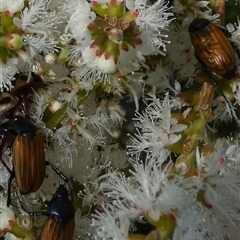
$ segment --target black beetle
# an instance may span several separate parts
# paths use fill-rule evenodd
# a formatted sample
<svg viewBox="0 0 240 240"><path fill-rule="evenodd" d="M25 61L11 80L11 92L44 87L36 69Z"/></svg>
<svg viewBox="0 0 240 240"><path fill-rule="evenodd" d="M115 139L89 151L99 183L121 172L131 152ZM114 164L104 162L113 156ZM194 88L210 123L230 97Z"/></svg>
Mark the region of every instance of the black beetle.
<svg viewBox="0 0 240 240"><path fill-rule="evenodd" d="M48 207L49 207L48 213L46 214L49 217L47 221L44 226L41 236L41 240L45 240L49 239L54 240L72 240L74 232L75 224L74 215L75 217L75 210L73 204L73 200L68 198L68 192L66 188L62 185L60 185L57 190L55 195L49 203Z"/></svg>
<svg viewBox="0 0 240 240"><path fill-rule="evenodd" d="M73 238L75 226L75 210L73 204L73 200L70 193L70 196L65 186L61 184L57 189L53 197L50 202L46 202L48 208L46 211L32 212L27 211L23 205L20 199L19 200L23 209L31 216L35 217L43 215L49 217L44 225L41 235L41 240L72 240Z"/></svg>

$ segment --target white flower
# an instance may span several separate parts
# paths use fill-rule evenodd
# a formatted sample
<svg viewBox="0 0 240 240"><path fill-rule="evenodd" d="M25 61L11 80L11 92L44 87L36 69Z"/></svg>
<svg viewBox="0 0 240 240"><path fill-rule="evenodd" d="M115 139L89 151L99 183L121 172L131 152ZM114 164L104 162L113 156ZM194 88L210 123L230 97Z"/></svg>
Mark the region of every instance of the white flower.
<svg viewBox="0 0 240 240"><path fill-rule="evenodd" d="M74 237L75 235L74 239L89 239L89 238L92 234L91 226L91 222L89 218L85 216L81 216L82 214L79 209L78 209L75 214L75 221L77 224L75 226L75 230Z"/></svg>
<svg viewBox="0 0 240 240"><path fill-rule="evenodd" d="M3 91L4 89L9 90L12 88L12 80L14 79L14 75L19 72L15 64L17 63L14 61L13 60L15 59L11 59L5 64L1 62L0 63L0 77L1 75L0 84L0 90Z"/></svg>
<svg viewBox="0 0 240 240"><path fill-rule="evenodd" d="M24 44L29 48L29 52L32 57L36 55L41 51L47 54L55 51L55 47L56 43L51 41L50 42L50 37L56 32L55 27L59 22L54 12L47 12L47 8L48 0L40 0L36 1L29 1L29 7L25 7L21 14L20 18L16 17L12 20L16 26L24 31L23 40Z"/></svg>
<svg viewBox="0 0 240 240"><path fill-rule="evenodd" d="M166 92L170 91L176 94L180 93L180 89L178 89L178 87L179 83L172 78L174 78L172 75L172 69L168 66L163 67L162 64L163 63L159 63L154 70L149 70L147 75L148 77L146 82L144 83L151 85L152 87L157 89L157 91L162 92ZM177 102L177 98L173 98L176 99ZM171 84L172 82L172 86Z"/></svg>
<svg viewBox="0 0 240 240"><path fill-rule="evenodd" d="M56 48L56 42L50 42L47 38L43 37L38 36L40 35L34 35L34 34L30 36L25 36L24 39L25 44L29 47L29 52L31 57L35 56L36 55L40 52L41 52L45 53L43 54L52 53L56 51L55 46Z"/></svg>
<svg viewBox="0 0 240 240"><path fill-rule="evenodd" d="M111 166L115 169L120 169L125 168L129 165L128 158L127 154L126 154L125 150L121 149L118 143L114 144L110 144L104 149L103 154L102 152L104 158L108 159L111 163Z"/></svg>
<svg viewBox="0 0 240 240"><path fill-rule="evenodd" d="M2 199L1 200L1 206L0 221L0 230L5 231L10 231L15 221L15 215L12 209L8 207L6 207L6 201L2 201ZM2 198L2 196L0 197Z"/></svg>
<svg viewBox="0 0 240 240"><path fill-rule="evenodd" d="M97 54L98 50L98 48L93 45L93 46L85 48L82 52L82 58L84 62L85 63L86 63L88 67L96 67L98 63L99 58L98 58Z"/></svg>
<svg viewBox="0 0 240 240"><path fill-rule="evenodd" d="M188 207L179 211L178 215L176 218L177 225L174 232L173 236L173 240L205 240L224 239L224 235L222 234L222 230L223 230L217 223L216 225L215 219L212 219L211 217L201 205L197 204Z"/></svg>
<svg viewBox="0 0 240 240"><path fill-rule="evenodd" d="M132 219L136 218L137 216L146 214L154 220L158 221L162 214L169 214L174 213L175 210L180 209L192 203L196 197L198 188L201 187L201 182L195 178L184 179L183 177L176 175L172 175L168 172L174 164L170 163L161 171L161 164L153 158L145 163L138 161L131 161L135 171L130 171L132 175L131 177L127 178L122 174L118 173L110 175L106 182L102 182L102 189L108 193L108 198L112 200L114 205L123 211Z"/></svg>
<svg viewBox="0 0 240 240"><path fill-rule="evenodd" d="M110 102L108 105L109 117L110 119L113 123L114 124L118 126L122 124L125 119L123 117L120 113L122 109L120 105L119 104L114 102Z"/></svg>
<svg viewBox="0 0 240 240"><path fill-rule="evenodd" d="M193 82L193 80L192 76L195 74L196 70L196 66L198 62L197 58L195 56L195 51L192 45L189 34L187 29L189 24L191 23L191 19L187 19L186 21L181 24L183 25L179 25L175 23L170 25L169 37L170 43L167 47L167 53L168 53L172 63L174 64L173 68L178 71L177 72L177 79L188 78L189 78L188 82Z"/></svg>
<svg viewBox="0 0 240 240"><path fill-rule="evenodd" d="M165 40L162 40L168 36L164 32L168 27L171 21L172 13L168 11L168 8L165 2L161 0L158 0L154 5L150 6L147 5L147 1L142 0L142 1L137 0L133 1L126 0L126 4L127 8L132 11L137 13L136 23L139 27L140 31L144 33L139 37L142 39L143 43L137 46L140 51L142 50L143 55L147 55L162 54L164 55L165 47ZM162 50L159 49L164 49Z"/></svg>
<svg viewBox="0 0 240 240"><path fill-rule="evenodd" d="M236 115L235 108L236 107L233 107L230 101L226 102L226 100L223 96L219 96L213 100L213 106L214 110L213 111L216 121L224 121L226 122L234 118L235 119L237 120L238 119Z"/></svg>
<svg viewBox="0 0 240 240"><path fill-rule="evenodd" d="M36 124L36 125L41 126L45 125L42 121L43 116L48 104L48 100L44 95L40 93L34 92L33 99L34 99L33 103L31 107L32 109L31 114L33 119Z"/></svg>
<svg viewBox="0 0 240 240"><path fill-rule="evenodd" d="M87 26L95 20L96 16L96 14L92 11L91 10L90 4L85 0L73 1L75 0L69 0L65 2L61 8L63 12L64 16L66 12L69 13L70 17L65 31L66 31L70 30L74 37L78 43L79 44L85 43L84 45L90 44L91 36Z"/></svg>
<svg viewBox="0 0 240 240"><path fill-rule="evenodd" d="M232 90L234 94L235 102L236 100L235 105L239 105L240 103L240 84L238 80L236 79L237 80L233 81L232 86Z"/></svg>
<svg viewBox="0 0 240 240"><path fill-rule="evenodd" d="M132 143L131 145L128 145L128 153L130 154L139 156L140 153L144 151L147 153L148 157L159 159L163 151L168 156L169 152L166 148L170 145L175 143L180 140L181 136L178 132L185 130L187 126L183 124L178 124L177 120L171 117L171 108L168 94L162 102L152 94L149 99L153 101L147 107L142 116L137 112L135 120L137 121L136 125L137 129L135 136L131 137Z"/></svg>
<svg viewBox="0 0 240 240"><path fill-rule="evenodd" d="M8 11L11 15L17 12L22 10L24 6L24 0L12 0L4 1L6 0L1 0L0 3L0 12L3 12Z"/></svg>
<svg viewBox="0 0 240 240"><path fill-rule="evenodd" d="M97 239L114 240L128 240L128 233L130 225L130 221L125 212L120 211L116 211L116 209L110 206L101 205L101 209L102 207L102 212L98 212L94 214L92 224L95 229L96 227L96 234L94 235L94 239L99 240Z"/></svg>
<svg viewBox="0 0 240 240"><path fill-rule="evenodd" d="M238 48L240 47L240 20L238 16L237 22L233 24L231 23L230 22L227 26L228 31L232 34L231 38L231 42L232 41L237 44Z"/></svg>
<svg viewBox="0 0 240 240"><path fill-rule="evenodd" d="M140 65L137 59L136 58L137 53L135 49L130 45L129 44L126 50L126 46L124 49L120 48L117 65L120 72L125 75L138 70L140 67Z"/></svg>
<svg viewBox="0 0 240 240"><path fill-rule="evenodd" d="M94 161L89 161L85 169L84 168L80 177L78 173L73 179L77 180L83 184L84 189L78 192L78 196L82 199L82 207L91 207L91 205L96 205L100 204L105 201L106 197L103 193L102 195L102 190L100 187L100 183L108 176L108 172L111 172L109 173L110 175L112 170L109 163L105 158L106 157L99 157L92 160ZM106 174L102 174L103 172L107 172Z"/></svg>
<svg viewBox="0 0 240 240"><path fill-rule="evenodd" d="M30 1L29 4L29 8L24 8L21 15L20 19L15 17L14 21L15 25L24 30L33 33L39 33L44 35L49 34L54 30L54 28L52 24L55 19L53 13L47 13L47 9L46 8L48 0L40 0L36 1Z"/></svg>
<svg viewBox="0 0 240 240"><path fill-rule="evenodd" d="M58 100L64 103L68 103L70 107L77 108L78 106L78 100L77 96L78 88L77 90L76 88L71 90L69 89L68 91L64 91L59 93L61 95L58 98Z"/></svg>
<svg viewBox="0 0 240 240"><path fill-rule="evenodd" d="M101 125L101 121L98 122L98 120L93 122L90 118L91 117L86 117L83 115L83 111L78 111L80 110L75 111L69 107L67 107L66 111L70 119L70 123L72 127L75 131L73 133L74 136L77 137L77 135L85 140L87 145L90 151L95 145L97 145L101 146L105 145L104 138L106 137L102 136L102 132L100 131L97 133L91 130L93 130L90 125L94 123L97 127L99 122Z"/></svg>
<svg viewBox="0 0 240 240"><path fill-rule="evenodd" d="M228 227L233 228L239 226L240 222L239 214L240 208L239 202L240 196L240 182L239 178L240 162L240 151L239 142L227 142L223 140L221 141L219 140L215 147L215 152L211 155L207 157L202 156L198 159L199 167L202 166L202 174L205 179L204 184L205 198L208 204L213 215L218 219L218 223Z"/></svg>
<svg viewBox="0 0 240 240"><path fill-rule="evenodd" d="M108 56L104 54L103 53L99 59L98 58L97 66L99 70L100 71L104 73L115 73L117 69L116 66L116 64L114 58L110 56L108 58Z"/></svg>

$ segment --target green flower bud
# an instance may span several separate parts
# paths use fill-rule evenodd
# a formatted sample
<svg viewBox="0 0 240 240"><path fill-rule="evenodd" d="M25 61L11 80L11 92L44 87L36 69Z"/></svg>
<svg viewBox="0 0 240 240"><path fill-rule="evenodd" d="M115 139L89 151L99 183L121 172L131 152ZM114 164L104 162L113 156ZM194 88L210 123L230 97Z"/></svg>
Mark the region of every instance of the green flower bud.
<svg viewBox="0 0 240 240"><path fill-rule="evenodd" d="M23 43L22 44L22 39L20 35L16 34L12 34L5 36L1 36L0 39L0 46L11 50L17 50L21 48Z"/></svg>

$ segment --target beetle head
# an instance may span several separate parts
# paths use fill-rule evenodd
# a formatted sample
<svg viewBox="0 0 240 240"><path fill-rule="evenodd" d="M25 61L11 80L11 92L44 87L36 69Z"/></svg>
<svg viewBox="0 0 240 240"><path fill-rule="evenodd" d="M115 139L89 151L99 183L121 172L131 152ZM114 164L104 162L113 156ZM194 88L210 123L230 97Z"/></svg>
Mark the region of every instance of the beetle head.
<svg viewBox="0 0 240 240"><path fill-rule="evenodd" d="M68 192L64 185L61 184L58 188L55 193L55 197L64 198L68 198Z"/></svg>
<svg viewBox="0 0 240 240"><path fill-rule="evenodd" d="M206 26L211 23L208 19L200 18L196 18L198 19L194 19L190 25L189 24L188 32L191 32L189 33L201 30Z"/></svg>
<svg viewBox="0 0 240 240"><path fill-rule="evenodd" d="M6 122L2 125L2 129L5 131L9 131L19 135L21 135L31 138L29 139L33 139L36 134L37 130L36 126L25 118L21 116L15 116L15 117Z"/></svg>
<svg viewBox="0 0 240 240"><path fill-rule="evenodd" d="M75 210L73 204L73 200L68 198L68 191L65 187L64 185L60 185L57 190L56 189L55 195L52 199L49 204L49 208L48 212L50 217L55 219L56 221L61 222L63 227L72 219L73 219L75 214Z"/></svg>

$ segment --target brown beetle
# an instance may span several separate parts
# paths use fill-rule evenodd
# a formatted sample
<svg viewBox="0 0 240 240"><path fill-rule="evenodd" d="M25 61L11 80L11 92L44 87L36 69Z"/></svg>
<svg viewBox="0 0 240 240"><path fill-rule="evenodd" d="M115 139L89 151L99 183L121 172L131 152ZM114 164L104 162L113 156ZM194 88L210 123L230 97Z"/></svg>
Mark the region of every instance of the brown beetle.
<svg viewBox="0 0 240 240"><path fill-rule="evenodd" d="M45 171L46 165L44 147L43 137L39 134L37 134L38 129L28 120L24 117L17 114L19 114L18 108L19 104L18 98L10 92L2 92L0 95L0 114L1 136L1 144L0 149L2 153L3 147L8 136L12 133L17 136L13 138L13 170L10 177L9 182L9 188L12 180L15 176L16 181L21 193L25 194L36 191L39 189L45 177Z"/></svg>
<svg viewBox="0 0 240 240"><path fill-rule="evenodd" d="M16 181L21 193L24 194L37 191L43 183L45 176L46 165L43 138L40 134L36 134L32 139L23 135L17 135L14 140L13 147L13 158L14 174Z"/></svg>
<svg viewBox="0 0 240 240"><path fill-rule="evenodd" d="M73 238L75 223L74 219L72 219L64 226L58 221L52 218L49 218L45 224L41 236L41 240L50 240L48 239L55 240L72 240Z"/></svg>
<svg viewBox="0 0 240 240"><path fill-rule="evenodd" d="M43 136L36 132L39 131L34 124L25 117L21 116L18 107L22 107L22 103L16 96L16 95L10 92L2 92L0 95L0 151L2 154L4 145L8 141L7 139L12 133L15 137L11 139L12 151L13 170L12 172L1 158L1 162L6 166L11 175L10 174L8 189L8 196L7 205L11 205L10 189L13 178L15 178L20 191L22 194L26 194L37 191L43 183L45 176L46 165L50 165L55 172L63 179L67 179L55 166L45 160L44 141ZM24 92L24 84L14 90L21 96ZM32 84L30 84L27 93L28 95L32 88ZM41 83L41 78L36 81ZM23 97L28 97L24 93Z"/></svg>
<svg viewBox="0 0 240 240"><path fill-rule="evenodd" d="M73 205L72 190L70 194L68 194L68 191L65 186L61 184L57 189L54 196L50 202L46 202L49 208L45 211L35 212L30 212L26 210L22 203L20 199L19 200L22 207L29 215L34 217L43 215L48 217L41 234L41 240L72 240L73 238L75 226L75 210ZM64 181L69 184L68 180ZM70 189L72 187L69 185Z"/></svg>
<svg viewBox="0 0 240 240"><path fill-rule="evenodd" d="M234 77L236 70L236 63L235 52L234 48L232 44L229 40L224 32L225 31L215 24L210 22L208 19L203 19L202 18L193 20L188 29L193 47L194 47L197 57L204 67L206 67L210 73L214 73L227 79L231 79Z"/></svg>
<svg viewBox="0 0 240 240"><path fill-rule="evenodd" d="M21 193L24 194L37 191L40 187L44 180L45 176L46 163L45 159L44 144L43 137L39 134L37 134L37 129L34 124L33 124L25 118L21 116L14 116L2 125L2 131L5 131L6 134L10 132L17 134L13 141L13 157L12 155L13 163L13 171L11 174L9 181L9 191L10 189L10 184L14 177L16 178L16 181ZM9 198L8 202L11 200Z"/></svg>
<svg viewBox="0 0 240 240"><path fill-rule="evenodd" d="M56 191L55 195L52 199L48 204L48 209L47 213L39 213L42 215L46 215L49 217L47 221L44 226L41 236L41 240L72 240L74 232L75 224L74 215L75 217L75 210L73 204L73 198L69 199L69 195L67 189L62 185L60 185ZM70 196L71 198L71 193Z"/></svg>

